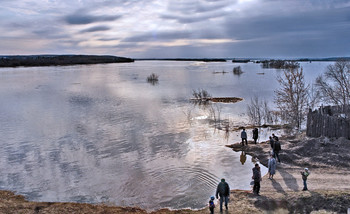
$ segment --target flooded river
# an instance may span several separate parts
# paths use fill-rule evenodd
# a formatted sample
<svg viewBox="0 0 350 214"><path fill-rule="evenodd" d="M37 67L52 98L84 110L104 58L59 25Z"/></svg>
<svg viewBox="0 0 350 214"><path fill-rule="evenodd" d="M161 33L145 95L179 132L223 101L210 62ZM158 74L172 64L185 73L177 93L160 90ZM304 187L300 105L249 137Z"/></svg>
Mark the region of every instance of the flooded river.
<svg viewBox="0 0 350 214"><path fill-rule="evenodd" d="M240 141L239 133L232 133L228 136L222 131L215 129L208 121L211 112L190 102L193 90L204 89L216 97L242 97L243 101L232 104L215 104L222 118L230 121L236 125L245 125L249 124L246 112L247 105L252 97L257 96L273 103L273 92L279 86L275 78L282 72L274 69L262 69L258 63L234 64L230 62L211 63L160 61L138 61L134 63L16 68L0 68L0 188L17 192L26 196L28 200L43 201L105 203L121 206L136 206L150 210L166 207L174 209L187 208L198 209L205 206L210 196L214 194L217 184L224 177L232 189L250 189L253 163L250 156L242 156L223 145ZM306 80L311 82L330 63L314 62L303 64ZM151 73L159 74L159 84L150 84L146 80ZM232 68L240 64L244 73L240 75L233 75ZM272 133L267 132L259 140L263 140ZM247 135L251 140L251 129ZM262 172L266 174L266 168L262 167Z"/></svg>

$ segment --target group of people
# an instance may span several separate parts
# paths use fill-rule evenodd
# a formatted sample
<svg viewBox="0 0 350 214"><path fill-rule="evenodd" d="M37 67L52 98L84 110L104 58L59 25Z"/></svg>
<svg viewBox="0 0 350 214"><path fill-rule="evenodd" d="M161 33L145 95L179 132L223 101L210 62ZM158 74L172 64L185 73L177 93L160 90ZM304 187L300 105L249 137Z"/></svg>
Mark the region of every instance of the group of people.
<svg viewBox="0 0 350 214"><path fill-rule="evenodd" d="M216 191L216 199L221 199L219 200L220 204L220 212L224 211L223 210L223 203L225 206L226 210L228 209L228 205L230 193L230 188L228 183L226 182L224 178L222 178L220 183L218 185ZM252 179L254 180L254 184L253 191L258 195L259 195L260 187L260 183L262 179L259 163L256 163L254 168L252 169L253 173ZM212 214L214 213L215 203L214 204L215 197L213 196L212 195L209 201L209 209L211 213Z"/></svg>
<svg viewBox="0 0 350 214"><path fill-rule="evenodd" d="M279 138L274 134L271 135L273 136L269 136L269 141L272 151L273 152L271 152L274 158L277 158L278 162L280 162L279 152L281 151L281 145L279 141Z"/></svg>
<svg viewBox="0 0 350 214"><path fill-rule="evenodd" d="M246 145L248 145L247 138L247 134L244 127L241 133L242 145L243 147L245 142ZM259 132L257 128L254 128L252 131L252 136L255 144L257 144L257 141L259 137Z"/></svg>
<svg viewBox="0 0 350 214"><path fill-rule="evenodd" d="M222 212L223 208L223 203L225 203L225 207L227 211L228 208L228 205L230 193L230 188L228 184L225 180L226 179L222 178L220 183L218 184L216 192L216 197L218 200L220 195L220 212ZM214 213L215 204L214 201L215 197L213 196L212 195L209 201L209 209L211 213L212 214Z"/></svg>
<svg viewBox="0 0 350 214"><path fill-rule="evenodd" d="M274 174L276 173L277 160L280 164L279 152L281 151L281 145L278 137L274 134L271 135L268 142L271 146L271 150L270 157L268 161L268 169L269 179L273 179ZM216 197L218 200L220 195L220 213L224 209L222 208L224 203L227 211L228 207L228 203L230 194L230 187L223 177L218 185L216 192ZM260 183L262 179L260 167L257 162L252 169L253 176L252 174L252 180L251 185L253 185L253 193L259 196L260 188ZM303 184L304 186L303 191L307 191L307 179L310 173L307 167L299 173L302 175ZM214 204L215 197L211 196L209 203L209 208L211 213L214 214L215 202ZM243 147L245 142L247 146L247 134L244 128L241 133L242 143ZM253 135L254 143L256 143L258 136L258 130L256 127L253 131ZM241 158L242 165L246 161L242 162L242 157Z"/></svg>
<svg viewBox="0 0 350 214"><path fill-rule="evenodd" d="M269 156L268 165L268 169L269 179L273 179L274 173L275 175L277 162L278 160L279 164L281 162L280 160L279 153L281 150L281 145L279 141L279 139L276 135L272 134L272 136L269 136L269 143L271 147L270 158ZM277 161L275 160L277 159Z"/></svg>

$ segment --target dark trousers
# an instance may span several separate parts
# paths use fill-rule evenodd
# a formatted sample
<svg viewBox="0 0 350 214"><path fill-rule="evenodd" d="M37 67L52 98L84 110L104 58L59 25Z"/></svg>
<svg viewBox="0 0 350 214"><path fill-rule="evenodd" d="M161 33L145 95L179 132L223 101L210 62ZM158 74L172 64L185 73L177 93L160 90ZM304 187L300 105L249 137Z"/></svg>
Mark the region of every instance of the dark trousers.
<svg viewBox="0 0 350 214"><path fill-rule="evenodd" d="M307 187L307 180L303 180L303 184L304 186L303 190L308 190Z"/></svg>
<svg viewBox="0 0 350 214"><path fill-rule="evenodd" d="M211 214L214 214L214 207L210 207L212 208L209 208Z"/></svg>
<svg viewBox="0 0 350 214"><path fill-rule="evenodd" d="M279 153L279 151L274 151L274 157L278 160L276 161L280 162Z"/></svg>
<svg viewBox="0 0 350 214"><path fill-rule="evenodd" d="M220 196L220 211L222 211L223 202L224 204L225 202L225 206L227 210L229 196Z"/></svg>
<svg viewBox="0 0 350 214"><path fill-rule="evenodd" d="M253 191L254 193L259 194L260 188L260 181L254 181Z"/></svg>
<svg viewBox="0 0 350 214"><path fill-rule="evenodd" d="M242 144L244 147L244 140L246 143L246 145L248 145L247 140L247 138L242 138Z"/></svg>
<svg viewBox="0 0 350 214"><path fill-rule="evenodd" d="M254 143L257 144L257 138L252 138L254 139Z"/></svg>

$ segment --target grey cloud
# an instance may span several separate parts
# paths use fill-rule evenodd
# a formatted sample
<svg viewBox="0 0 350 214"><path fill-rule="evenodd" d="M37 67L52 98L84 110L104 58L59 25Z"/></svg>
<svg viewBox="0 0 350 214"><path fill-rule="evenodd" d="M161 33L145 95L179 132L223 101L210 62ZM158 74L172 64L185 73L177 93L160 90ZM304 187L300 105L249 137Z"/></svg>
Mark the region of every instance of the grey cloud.
<svg viewBox="0 0 350 214"><path fill-rule="evenodd" d="M229 14L228 12L218 11L218 12L207 14L202 14L188 15L184 15L168 14L170 15L165 14L160 16L161 18L166 19L175 20L180 23L184 24L189 23L201 22L210 20L211 19L225 16Z"/></svg>
<svg viewBox="0 0 350 214"><path fill-rule="evenodd" d="M99 38L101 39L97 39L100 41L117 41L121 38Z"/></svg>
<svg viewBox="0 0 350 214"><path fill-rule="evenodd" d="M100 16L86 15L78 14L73 14L65 17L64 20L69 24L80 25L93 23L98 22L109 21L113 21L118 19L122 17L123 16L118 15L112 16L106 16L108 15Z"/></svg>
<svg viewBox="0 0 350 214"><path fill-rule="evenodd" d="M187 15L195 13L208 12L215 11L228 6L235 4L238 0L218 0L214 1L206 0L187 0L186 2L182 2L180 3L177 1L170 1L169 5L168 6L168 12L172 13L187 14Z"/></svg>
<svg viewBox="0 0 350 214"><path fill-rule="evenodd" d="M178 31L174 32L173 31L171 32L152 32L140 35L133 36L122 40L122 42L134 42L153 41L167 41L176 39L180 39L187 38L191 37L191 33L187 32L182 32Z"/></svg>
<svg viewBox="0 0 350 214"><path fill-rule="evenodd" d="M191 0L193 1L188 1L184 3L179 4L179 3L175 1L169 4L167 13L160 15L160 18L166 19L175 20L180 23L192 23L204 21L214 18L223 17L229 13L222 10L220 10L235 3L238 1L219 0L215 1L211 0L205 0L195 1Z"/></svg>
<svg viewBox="0 0 350 214"><path fill-rule="evenodd" d="M81 33L92 32L102 31L106 31L110 30L110 27L106 26L96 26L94 27L88 28L84 30L80 31Z"/></svg>
<svg viewBox="0 0 350 214"><path fill-rule="evenodd" d="M292 14L280 15L272 15L264 16L262 15L238 20L232 19L227 20L225 26L226 32L231 38L240 39L257 39L267 37L276 36L276 34L282 34L298 32L299 34L312 32L321 34L326 33L331 29L338 30L350 25L349 19L347 20L349 8L342 8L342 9L310 11L302 12L296 12Z"/></svg>

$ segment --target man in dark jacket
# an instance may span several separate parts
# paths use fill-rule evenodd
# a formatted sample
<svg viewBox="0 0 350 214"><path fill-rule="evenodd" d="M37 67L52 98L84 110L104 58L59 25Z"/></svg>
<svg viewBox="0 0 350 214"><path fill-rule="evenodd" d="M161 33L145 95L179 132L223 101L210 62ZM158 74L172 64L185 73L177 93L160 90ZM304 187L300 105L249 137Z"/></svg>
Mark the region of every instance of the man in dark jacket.
<svg viewBox="0 0 350 214"><path fill-rule="evenodd" d="M230 193L230 189L228 183L224 181L226 180L223 178L222 178L220 183L218 184L216 192L216 196L217 200L219 195L220 197L220 212L222 212L222 207L224 200L225 202L226 211L228 208L228 202Z"/></svg>
<svg viewBox="0 0 350 214"><path fill-rule="evenodd" d="M257 128L254 128L252 132L253 132L253 139L255 144L257 144L258 135L258 131L259 132Z"/></svg>
<svg viewBox="0 0 350 214"><path fill-rule="evenodd" d="M252 179L254 180L254 184L253 191L255 194L259 196L260 186L260 182L262 178L261 177L261 173L260 168L258 163L256 163L254 168L252 169L253 173Z"/></svg>
<svg viewBox="0 0 350 214"><path fill-rule="evenodd" d="M269 142L272 150L274 147L274 140L270 135L269 138Z"/></svg>
<svg viewBox="0 0 350 214"><path fill-rule="evenodd" d="M279 141L277 141L279 140L275 141L273 150L275 158L277 159L280 164L280 162L279 153L281 149L281 146Z"/></svg>

